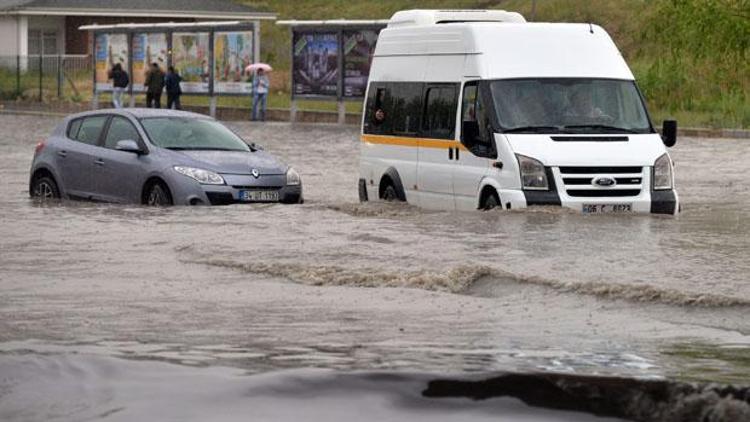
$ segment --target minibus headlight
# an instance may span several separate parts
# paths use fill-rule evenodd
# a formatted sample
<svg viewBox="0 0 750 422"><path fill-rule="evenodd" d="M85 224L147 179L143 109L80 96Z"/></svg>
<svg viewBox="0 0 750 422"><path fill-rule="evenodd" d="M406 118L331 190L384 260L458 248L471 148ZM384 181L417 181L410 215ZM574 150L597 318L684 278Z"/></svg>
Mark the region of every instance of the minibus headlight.
<svg viewBox="0 0 750 422"><path fill-rule="evenodd" d="M544 166L540 161L518 154L516 154L519 164L522 187L525 190L549 190L549 184Z"/></svg>
<svg viewBox="0 0 750 422"><path fill-rule="evenodd" d="M667 154L664 154L655 161L653 169L653 190L672 190L672 167L671 160Z"/></svg>

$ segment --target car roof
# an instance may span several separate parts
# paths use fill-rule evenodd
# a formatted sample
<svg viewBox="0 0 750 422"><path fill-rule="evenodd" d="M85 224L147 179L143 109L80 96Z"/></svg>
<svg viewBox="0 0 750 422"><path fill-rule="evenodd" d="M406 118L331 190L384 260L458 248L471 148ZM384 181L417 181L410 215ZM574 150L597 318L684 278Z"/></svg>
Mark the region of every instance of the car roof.
<svg viewBox="0 0 750 422"><path fill-rule="evenodd" d="M184 111L167 109L137 108L128 108L126 109L102 109L89 111L78 113L68 116L68 119L71 119L88 116L105 114L114 115L119 115L133 117L138 119L143 118L166 117L201 118L199 119L213 119L210 117L202 114Z"/></svg>

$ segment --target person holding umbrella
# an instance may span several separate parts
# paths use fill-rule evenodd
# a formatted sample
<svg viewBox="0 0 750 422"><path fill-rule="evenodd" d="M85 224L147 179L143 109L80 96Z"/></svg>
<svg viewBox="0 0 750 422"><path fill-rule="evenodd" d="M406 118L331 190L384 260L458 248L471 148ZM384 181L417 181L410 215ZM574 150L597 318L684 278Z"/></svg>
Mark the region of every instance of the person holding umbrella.
<svg viewBox="0 0 750 422"><path fill-rule="evenodd" d="M273 69L269 65L262 63L256 63L247 67L246 71L255 73L252 82L253 101L252 108L252 114L251 119L254 121L258 120L258 111L260 108L260 120L265 121L267 97L269 91L270 83L266 73Z"/></svg>

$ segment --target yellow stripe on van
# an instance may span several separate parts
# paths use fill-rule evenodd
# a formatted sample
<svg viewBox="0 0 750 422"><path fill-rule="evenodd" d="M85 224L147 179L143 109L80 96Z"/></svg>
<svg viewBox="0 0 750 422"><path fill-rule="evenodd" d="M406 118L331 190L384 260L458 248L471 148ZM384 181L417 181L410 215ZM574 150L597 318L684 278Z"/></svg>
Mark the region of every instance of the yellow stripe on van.
<svg viewBox="0 0 750 422"><path fill-rule="evenodd" d="M457 148L461 150L468 151L462 144L455 140L436 139L428 138L405 137L367 134L363 134L361 137L361 141L367 143L374 144L413 147L419 147L440 149Z"/></svg>

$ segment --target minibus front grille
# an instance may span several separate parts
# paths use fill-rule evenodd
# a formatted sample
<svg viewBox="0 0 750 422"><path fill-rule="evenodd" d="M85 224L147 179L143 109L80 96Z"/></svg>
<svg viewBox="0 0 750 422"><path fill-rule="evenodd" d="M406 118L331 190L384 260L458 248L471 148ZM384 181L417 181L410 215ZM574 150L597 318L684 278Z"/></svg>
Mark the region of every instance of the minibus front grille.
<svg viewBox="0 0 750 422"><path fill-rule="evenodd" d="M572 197L625 197L638 196L642 190L639 189L568 189L567 194Z"/></svg>
<svg viewBox="0 0 750 422"><path fill-rule="evenodd" d="M567 167L560 167L560 173L563 174L626 174L624 173L633 174L635 173L640 174L642 171L642 167L634 167L630 166L624 167L589 167L569 166Z"/></svg>
<svg viewBox="0 0 750 422"><path fill-rule="evenodd" d="M599 166L595 167L570 166L558 168L566 194L571 197L593 198L600 197L628 197L639 196L643 189L644 178L643 167L627 166Z"/></svg>
<svg viewBox="0 0 750 422"><path fill-rule="evenodd" d="M562 179L566 186L575 185L592 185L595 178L587 177L583 178L579 177L566 177ZM617 177L615 178L617 185L640 185L642 182L642 178L638 177Z"/></svg>

